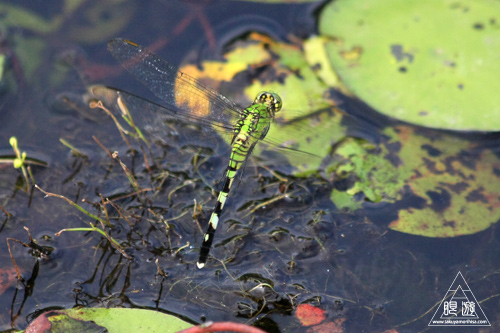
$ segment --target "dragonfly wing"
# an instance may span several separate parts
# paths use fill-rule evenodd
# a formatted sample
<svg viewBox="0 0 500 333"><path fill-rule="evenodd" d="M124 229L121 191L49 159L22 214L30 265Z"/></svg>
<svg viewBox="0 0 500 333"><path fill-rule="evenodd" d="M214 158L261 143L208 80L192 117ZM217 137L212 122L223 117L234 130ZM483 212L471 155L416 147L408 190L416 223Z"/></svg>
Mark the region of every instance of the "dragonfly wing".
<svg viewBox="0 0 500 333"><path fill-rule="evenodd" d="M127 92L116 89L98 85L91 88L91 92L96 99L101 100L106 107L120 120L124 117L124 108L130 115L132 121L125 121L132 127L131 123L146 136L152 139L169 144L174 144L180 148L188 146L197 147L203 147L215 150L225 144L222 139L217 137L214 132L216 132L227 138L231 138L233 131L233 127L219 124L214 125L207 122L206 118L199 118L182 113L176 108L168 108L137 96Z"/></svg>
<svg viewBox="0 0 500 333"><path fill-rule="evenodd" d="M204 85L194 78L180 71L175 67L143 47L127 40L117 38L111 40L108 44L108 49L127 71L140 81L169 107L199 119L204 119L208 122L231 126L239 116L241 109L234 103L220 94Z"/></svg>

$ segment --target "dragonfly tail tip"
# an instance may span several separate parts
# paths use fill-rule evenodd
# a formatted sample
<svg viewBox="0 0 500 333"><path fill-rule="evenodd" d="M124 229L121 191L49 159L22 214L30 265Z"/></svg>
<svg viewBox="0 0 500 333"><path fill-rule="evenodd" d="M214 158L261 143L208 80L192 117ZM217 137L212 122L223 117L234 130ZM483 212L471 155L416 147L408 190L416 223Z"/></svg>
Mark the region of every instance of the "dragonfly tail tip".
<svg viewBox="0 0 500 333"><path fill-rule="evenodd" d="M197 265L198 269L202 269L205 265L205 263L203 263L197 262Z"/></svg>

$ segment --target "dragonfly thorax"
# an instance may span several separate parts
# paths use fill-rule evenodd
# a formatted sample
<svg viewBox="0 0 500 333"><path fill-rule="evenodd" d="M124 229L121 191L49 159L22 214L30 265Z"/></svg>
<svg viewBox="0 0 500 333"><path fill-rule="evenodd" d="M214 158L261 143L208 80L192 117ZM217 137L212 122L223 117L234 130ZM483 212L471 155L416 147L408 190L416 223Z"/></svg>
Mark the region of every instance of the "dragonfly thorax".
<svg viewBox="0 0 500 333"><path fill-rule="evenodd" d="M282 102L280 97L277 93L263 91L259 93L256 97L254 101L254 104L262 104L266 105L267 108L273 117L274 117L274 113L279 112L282 106Z"/></svg>

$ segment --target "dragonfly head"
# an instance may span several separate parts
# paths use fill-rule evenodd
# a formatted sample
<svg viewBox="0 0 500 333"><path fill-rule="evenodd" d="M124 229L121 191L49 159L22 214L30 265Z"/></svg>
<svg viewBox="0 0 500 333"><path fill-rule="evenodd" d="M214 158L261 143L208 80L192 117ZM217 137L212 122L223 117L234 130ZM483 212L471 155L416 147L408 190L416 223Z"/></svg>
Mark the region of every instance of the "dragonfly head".
<svg viewBox="0 0 500 333"><path fill-rule="evenodd" d="M275 93L263 91L258 94L254 101L254 104L265 104L273 117L276 112L279 112L282 106L282 101L279 95Z"/></svg>

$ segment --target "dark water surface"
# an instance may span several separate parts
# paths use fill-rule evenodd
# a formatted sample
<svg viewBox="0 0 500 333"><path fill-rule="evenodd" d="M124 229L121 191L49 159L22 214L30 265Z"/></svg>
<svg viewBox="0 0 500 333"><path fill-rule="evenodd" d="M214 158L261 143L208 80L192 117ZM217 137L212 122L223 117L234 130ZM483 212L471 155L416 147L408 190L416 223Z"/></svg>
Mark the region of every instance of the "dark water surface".
<svg viewBox="0 0 500 333"><path fill-rule="evenodd" d="M176 314L195 323L209 321L234 321L255 324L270 332L306 330L293 313L299 304L310 303L326 311L328 323L341 323L345 332L379 332L393 328L403 332L425 331L434 311L433 306L441 301L458 271L462 272L479 302L494 297L480 304L492 324L498 322L500 274L499 245L500 233L495 226L475 235L442 240L408 235L389 230L383 221L396 214L392 208L378 206L355 214L337 210L329 198L332 185L328 180L313 178L282 182L265 168L248 165L240 184L228 200L211 254L218 259L234 258L226 264L212 259L202 271L195 266L206 221L215 202L213 187L222 175L227 161L217 156L195 159L193 153L162 144L152 147L155 165L149 173L141 155L133 155L109 118L90 109L78 99L89 84L106 84L149 97L150 93L122 69L106 51L107 39L120 36L148 46L165 59L177 65L188 57L191 62L209 58L218 59L226 44L251 31L259 31L279 40L286 40L293 36L304 38L315 32L314 14L319 5L303 4L269 5L249 2L211 1L170 1L126 2L119 7L98 1L86 1L77 12L63 14L64 25L50 32L28 27L23 23L8 25L2 33L1 50L8 55L6 77L0 87L0 155L10 154L9 137L17 136L21 149L30 156L48 162L48 167L34 167L33 172L38 185L46 191L66 196L94 214L104 216L98 205L101 195L133 214L129 225L115 208L108 206L108 213L114 226L110 234L121 243L133 260L128 260L113 248L105 238L94 232L65 232L56 238L55 233L65 228L87 227L92 220L59 198L47 198L38 190L22 191L23 181L18 170L0 164L0 205L14 216L8 217L0 211L0 271L3 282L0 288L0 330L23 329L40 311L78 307L140 307ZM5 240L10 237L28 243L27 226L36 242L53 250L47 259L16 243L10 243L24 282L17 282ZM12 4L35 13L48 21L64 13L62 2L20 1ZM92 136L112 151L116 150L146 192L137 196L119 165L101 149ZM287 191L294 194L251 213L255 206ZM88 158L76 157L58 141L65 138L85 154ZM30 43L26 54L16 53L23 43ZM75 102L71 108L61 102L65 97ZM360 106L346 99L345 108ZM477 328L463 328L468 332L476 332ZM160 191L146 190L159 185Z"/></svg>

